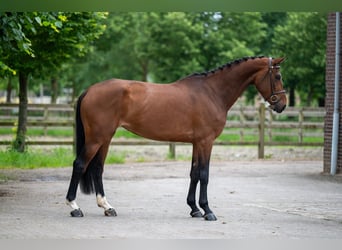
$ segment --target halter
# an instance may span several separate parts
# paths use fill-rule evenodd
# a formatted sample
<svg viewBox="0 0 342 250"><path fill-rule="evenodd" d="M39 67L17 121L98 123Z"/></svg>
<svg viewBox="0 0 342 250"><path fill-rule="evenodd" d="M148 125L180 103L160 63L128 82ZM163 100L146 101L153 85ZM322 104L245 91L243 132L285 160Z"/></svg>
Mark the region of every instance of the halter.
<svg viewBox="0 0 342 250"><path fill-rule="evenodd" d="M272 63L272 59L273 58L269 57L269 66L268 75L269 75L271 91L271 95L267 98L265 98L265 102L266 101L270 102L270 104L275 104L279 102L279 98L278 95L286 93L286 91L284 89L279 91L275 91L275 83L272 79L273 69L278 69L281 67L278 65L273 66ZM263 79L265 79L267 75L268 74L266 74Z"/></svg>

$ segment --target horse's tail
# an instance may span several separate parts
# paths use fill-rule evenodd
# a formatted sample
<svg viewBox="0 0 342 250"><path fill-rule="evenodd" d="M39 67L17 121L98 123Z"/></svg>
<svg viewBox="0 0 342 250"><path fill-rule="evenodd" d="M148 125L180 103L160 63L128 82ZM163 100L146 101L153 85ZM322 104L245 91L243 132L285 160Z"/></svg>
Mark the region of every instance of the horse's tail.
<svg viewBox="0 0 342 250"><path fill-rule="evenodd" d="M82 192L86 194L90 194L95 191L95 187L94 180L102 171L100 167L98 153L96 153L95 157L91 160L88 166L86 166L86 171L82 172L82 175L80 181L80 187ZM85 160L82 159L84 150L85 142L85 135L83 123L82 124L80 109L82 101L87 92L83 92L78 99L76 106L76 114L75 118L76 126L76 150L77 158L81 161Z"/></svg>
<svg viewBox="0 0 342 250"><path fill-rule="evenodd" d="M82 100L86 94L86 92L83 92L78 99L76 106L75 122L76 124L76 138L75 142L76 150L76 157L80 157L81 154L84 147L85 141L85 136L83 124L81 118L80 109Z"/></svg>

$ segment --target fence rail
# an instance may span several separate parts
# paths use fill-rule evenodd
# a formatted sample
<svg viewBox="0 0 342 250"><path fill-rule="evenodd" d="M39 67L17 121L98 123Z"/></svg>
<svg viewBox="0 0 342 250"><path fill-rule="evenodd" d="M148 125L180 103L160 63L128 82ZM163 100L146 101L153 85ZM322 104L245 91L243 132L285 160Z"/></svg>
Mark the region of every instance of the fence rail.
<svg viewBox="0 0 342 250"><path fill-rule="evenodd" d="M235 106L229 111L225 128L221 136L215 141L215 145L258 145L258 158L264 158L264 147L276 145L295 146L323 146L325 108L290 107L280 114L276 114L261 104L258 108L250 106ZM71 105L28 104L28 119L27 123L28 129L33 128L42 128L46 136L49 129L54 128L74 129L74 107ZM18 104L0 104L0 128L15 128L17 123L18 109ZM175 157L175 146L183 143L175 143L155 141L144 139L127 139L113 138L111 145L169 145L171 156ZM74 140L71 136L67 139L57 140L51 140L31 139L27 141L27 145L74 145ZM1 140L0 145L9 145L11 140ZM232 137L236 139L228 139Z"/></svg>

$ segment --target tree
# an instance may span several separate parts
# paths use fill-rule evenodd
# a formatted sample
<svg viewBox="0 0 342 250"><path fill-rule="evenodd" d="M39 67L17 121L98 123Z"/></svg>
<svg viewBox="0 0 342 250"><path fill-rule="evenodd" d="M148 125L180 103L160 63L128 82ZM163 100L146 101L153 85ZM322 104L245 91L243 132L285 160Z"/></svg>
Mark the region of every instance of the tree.
<svg viewBox="0 0 342 250"><path fill-rule="evenodd" d="M204 31L200 40L200 48L201 54L200 59L200 63L203 69L209 70L216 67L221 64L223 60L229 61L238 58L263 54L265 52L262 48L263 42L266 38L266 31L267 25L262 20L262 16L260 13L252 12L241 13L221 12L206 12L202 13L198 13L193 22L201 22L204 27ZM254 102L254 98L257 93L256 88L248 88L245 93L247 102Z"/></svg>
<svg viewBox="0 0 342 250"><path fill-rule="evenodd" d="M194 25L190 22L186 13L180 12L154 13L156 12L137 12L131 13L112 14L110 24L107 31L111 34L104 38L109 39L105 43L111 43L109 54L116 57L110 61L115 65L116 70L120 70L119 75L123 75L125 78L146 81L150 78L158 82L167 82L174 81L185 74L198 65L196 61L198 51L195 45L198 39L198 34L199 25ZM132 68L136 73L132 74ZM102 46L101 49L107 46Z"/></svg>
<svg viewBox="0 0 342 250"><path fill-rule="evenodd" d="M55 13L58 19L55 23L57 28L57 32L55 29L39 29L38 31L32 39L37 40L35 44L39 44L39 62L48 59L42 71L45 75L49 75L51 86L51 103L56 103L59 90L58 77L59 70L61 67L62 63L66 62L75 58L82 58L91 49L90 45L92 41L100 36L104 30L105 26L101 23L106 15L103 13L88 13L86 12L80 13L74 12L76 13ZM43 21L41 25L45 25Z"/></svg>
<svg viewBox="0 0 342 250"><path fill-rule="evenodd" d="M7 34L8 45L6 44L1 46L1 54L5 55L2 62L6 71L18 72L19 78L19 111L17 135L13 146L16 151L23 152L25 148L26 125L27 115L27 101L28 82L30 75L37 75L50 73L54 75L63 62L75 57L79 57L85 54L89 48L87 44L98 37L103 32L104 28L100 21L107 16L103 13L85 13L41 12L31 12L29 13L13 13L2 14L1 18L3 22L7 20L6 18L11 17L11 22L6 22L7 25L2 27L2 32ZM13 23L19 23L18 27L21 32L19 38L15 37L18 32L12 30Z"/></svg>
<svg viewBox="0 0 342 250"><path fill-rule="evenodd" d="M77 88L76 92L80 93L81 89L95 82L114 77L120 78L160 82L170 82L197 71L203 71L215 68L227 62L237 58L260 53L260 42L265 36L265 25L262 21L260 13L197 12L192 13L176 12L164 12L160 13L150 12L127 12L123 13L110 13L106 21L106 30L100 38L93 43L94 49L83 63L75 63L66 69L72 74L65 73L65 77ZM241 30L246 31L241 34Z"/></svg>
<svg viewBox="0 0 342 250"><path fill-rule="evenodd" d="M325 61L326 39L326 24L327 26L326 16L320 13L289 13L287 21L283 24L279 25L275 28L274 35L272 41L274 54L285 55L287 59L283 67L282 71L285 77L284 81L289 90L289 102L290 106L295 106L295 93L298 92L305 105L310 106L315 99L320 106L324 106L325 90L324 78L325 74Z"/></svg>
<svg viewBox="0 0 342 250"><path fill-rule="evenodd" d="M28 55L33 56L33 52L31 46L31 41L26 37L25 31L30 29L34 31L34 27L32 19L22 13L13 13L9 12L1 13L0 11L0 76L11 75L15 75L16 73L15 69L11 68L6 62L10 56L10 52L20 52Z"/></svg>
<svg viewBox="0 0 342 250"><path fill-rule="evenodd" d="M185 13L179 13L130 12L126 13L110 13L106 23L106 30L102 36L98 40L93 43L94 51L90 53L84 63L74 65L79 73L79 75L66 73L66 77L76 83L76 88L85 88L92 83L113 77L146 81L168 82L177 80L180 77L193 71L197 56L194 44L198 39L198 34L196 37L196 30L187 18ZM69 73L76 72L72 68ZM75 90L79 93L80 89Z"/></svg>
<svg viewBox="0 0 342 250"><path fill-rule="evenodd" d="M156 13L156 18L158 18L159 22L154 23L150 30L150 35L153 48L144 56L150 58L150 73L153 77L155 81L164 83L175 81L184 76L200 68L198 60L200 53L198 42L203 29L200 23L192 23L189 17L191 15L183 12ZM149 25L152 24L150 17L145 24ZM143 47L143 43L139 47Z"/></svg>
<svg viewBox="0 0 342 250"><path fill-rule="evenodd" d="M266 55L276 57L280 57L283 55L272 55L273 43L273 39L277 39L275 37L275 27L283 25L286 21L288 16L287 12L265 12L261 14L262 18L262 20L266 25L266 35L262 41L261 44L261 51Z"/></svg>
<svg viewBox="0 0 342 250"><path fill-rule="evenodd" d="M260 14L262 19L259 21L263 23L262 29L264 33L264 36L261 36L259 41L254 41L255 45L257 45L260 47L256 50L262 55L272 57L280 57L283 55L273 55L272 50L273 43L272 40L274 36L274 29L277 25L282 23L286 20L287 16L287 12L265 12ZM254 103L254 98L257 94L257 90L254 88L248 88L245 92L246 99L247 103Z"/></svg>
<svg viewBox="0 0 342 250"><path fill-rule="evenodd" d="M6 102L10 102L10 98L12 89L12 77L17 74L16 70L10 66L5 62L11 60L9 56L13 53L21 53L24 55L33 56L33 52L31 48L31 41L27 37L24 32L24 30L34 30L33 22L31 18L20 13L4 12L6 13L0 13L0 76L6 77L8 78L7 85L7 93Z"/></svg>
<svg viewBox="0 0 342 250"><path fill-rule="evenodd" d="M201 37L200 35L198 43L200 54L199 60L201 67L206 70L209 70L231 60L247 56L252 56L260 53L260 42L265 36L265 25L261 20L261 14L254 12L237 13L231 12L204 12L200 13L194 13L192 19L193 24L200 23L202 26Z"/></svg>

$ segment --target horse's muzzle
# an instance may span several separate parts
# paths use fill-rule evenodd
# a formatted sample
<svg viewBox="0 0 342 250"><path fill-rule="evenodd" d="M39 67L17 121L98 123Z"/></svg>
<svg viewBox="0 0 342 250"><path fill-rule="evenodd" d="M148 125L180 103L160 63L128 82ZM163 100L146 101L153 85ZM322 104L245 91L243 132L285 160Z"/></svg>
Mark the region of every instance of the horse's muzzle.
<svg viewBox="0 0 342 250"><path fill-rule="evenodd" d="M281 113L286 108L286 104L282 104L279 102L273 105L270 105L270 108L278 113Z"/></svg>

